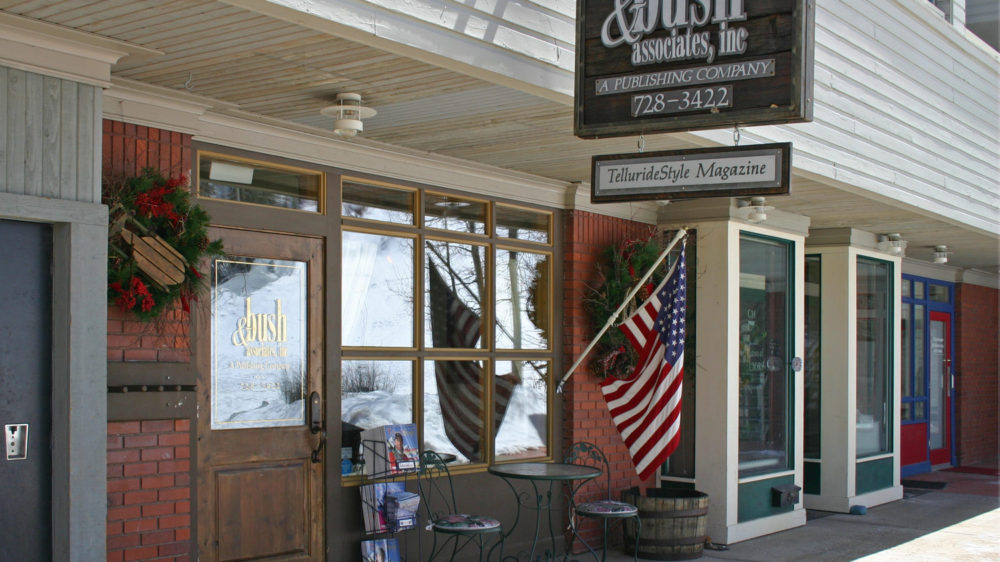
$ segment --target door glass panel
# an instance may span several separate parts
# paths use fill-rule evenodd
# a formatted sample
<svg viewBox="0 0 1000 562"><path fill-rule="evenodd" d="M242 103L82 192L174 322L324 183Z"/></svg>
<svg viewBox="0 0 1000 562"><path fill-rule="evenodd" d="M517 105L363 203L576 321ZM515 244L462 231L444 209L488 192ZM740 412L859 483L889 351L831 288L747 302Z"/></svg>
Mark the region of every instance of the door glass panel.
<svg viewBox="0 0 1000 562"><path fill-rule="evenodd" d="M343 346L357 346L414 347L414 242L412 238L344 231L342 247L342 312L341 317Z"/></svg>
<svg viewBox="0 0 1000 562"><path fill-rule="evenodd" d="M821 257L817 255L806 256L805 269L805 350L804 372L805 386L805 410L804 427L805 437L803 454L806 458L819 459L821 451L820 417L821 413L821 366L820 362L821 332Z"/></svg>
<svg viewBox="0 0 1000 562"><path fill-rule="evenodd" d="M946 385L947 381L945 364L946 328L944 322L933 320L930 323L930 358L929 407L930 411L929 430L929 441L931 449L939 449L944 447L946 426L945 421L945 407Z"/></svg>
<svg viewBox="0 0 1000 562"><path fill-rule="evenodd" d="M791 313L792 299L789 284L790 257L787 243L746 237L740 239L740 292L739 469L739 477L784 470L790 467L790 460L789 375L787 351L789 347L788 317Z"/></svg>
<svg viewBox="0 0 1000 562"><path fill-rule="evenodd" d="M496 362L494 370L494 404L495 460L506 460L545 457L547 453L548 417L547 412L550 365L548 361L515 360Z"/></svg>
<svg viewBox="0 0 1000 562"><path fill-rule="evenodd" d="M859 258L857 265L857 309L856 364L857 376L856 451L858 456L882 453L890 451L891 420L889 406L892 402L891 387L891 366L893 362L890 293L891 263Z"/></svg>
<svg viewBox="0 0 1000 562"><path fill-rule="evenodd" d="M305 424L305 407L307 356L307 291L306 262L230 256L214 260L211 273L212 297L211 332L212 341L211 394L211 429L255 428L300 425Z"/></svg>
<svg viewBox="0 0 1000 562"><path fill-rule="evenodd" d="M912 330L911 305L903 302L901 310L901 393L906 407L905 399L913 398L913 386L912 381L913 377L912 366L912 354L913 350L912 339ZM902 416L902 421L909 421L909 409L905 407Z"/></svg>
<svg viewBox="0 0 1000 562"><path fill-rule="evenodd" d="M914 398L925 398L927 393L925 363L926 335L926 311L924 305L918 304L914 306L913 329L913 394ZM922 415L919 419L925 419Z"/></svg>
<svg viewBox="0 0 1000 562"><path fill-rule="evenodd" d="M497 349L547 349L550 327L547 313L550 308L549 298L550 272L548 255L497 248L496 253L496 329L495 336Z"/></svg>
<svg viewBox="0 0 1000 562"><path fill-rule="evenodd" d="M424 361L423 416L423 449L456 456L456 463L476 463L485 460L484 441L484 370L482 361L467 359Z"/></svg>

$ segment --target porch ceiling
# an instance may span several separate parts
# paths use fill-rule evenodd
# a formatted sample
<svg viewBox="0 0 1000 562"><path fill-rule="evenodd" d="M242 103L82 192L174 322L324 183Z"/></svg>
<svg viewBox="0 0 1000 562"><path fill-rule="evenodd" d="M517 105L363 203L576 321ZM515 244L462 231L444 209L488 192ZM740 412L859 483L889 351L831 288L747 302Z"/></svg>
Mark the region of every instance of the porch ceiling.
<svg viewBox="0 0 1000 562"><path fill-rule="evenodd" d="M127 58L111 69L114 76L216 99L250 113L328 130L333 120L320 114L320 109L332 103L337 92L358 92L379 115L365 121L364 138L569 182L589 182L591 155L636 151L636 138L581 140L573 136L573 107L473 77L224 3L201 0L128 0L22 1L0 0L0 11L161 50L165 55L151 58ZM783 210L811 216L813 228L853 227L877 233L900 232L909 242L908 256L930 262L932 246L946 243L953 252L950 264L997 274L1000 257L996 238L844 189L795 176L791 195L770 201ZM695 147L693 135L649 135L644 146L650 151Z"/></svg>

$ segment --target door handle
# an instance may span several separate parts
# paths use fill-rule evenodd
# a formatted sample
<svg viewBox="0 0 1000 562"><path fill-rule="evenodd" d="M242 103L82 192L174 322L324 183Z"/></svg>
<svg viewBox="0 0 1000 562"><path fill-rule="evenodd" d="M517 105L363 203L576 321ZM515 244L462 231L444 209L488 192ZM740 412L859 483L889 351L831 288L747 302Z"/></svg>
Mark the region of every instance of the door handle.
<svg viewBox="0 0 1000 562"><path fill-rule="evenodd" d="M323 428L322 400L318 392L314 391L310 395L309 399L310 411L310 430L313 434L320 432Z"/></svg>

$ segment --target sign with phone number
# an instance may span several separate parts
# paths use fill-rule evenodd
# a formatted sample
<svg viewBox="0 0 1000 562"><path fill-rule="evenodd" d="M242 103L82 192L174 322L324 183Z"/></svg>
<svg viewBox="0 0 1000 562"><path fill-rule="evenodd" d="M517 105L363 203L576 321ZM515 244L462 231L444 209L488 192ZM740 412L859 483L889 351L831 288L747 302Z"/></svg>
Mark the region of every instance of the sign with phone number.
<svg viewBox="0 0 1000 562"><path fill-rule="evenodd" d="M733 103L733 86L730 84L719 86L667 91L633 95L631 103L633 117L665 114L689 111L706 110L731 107Z"/></svg>

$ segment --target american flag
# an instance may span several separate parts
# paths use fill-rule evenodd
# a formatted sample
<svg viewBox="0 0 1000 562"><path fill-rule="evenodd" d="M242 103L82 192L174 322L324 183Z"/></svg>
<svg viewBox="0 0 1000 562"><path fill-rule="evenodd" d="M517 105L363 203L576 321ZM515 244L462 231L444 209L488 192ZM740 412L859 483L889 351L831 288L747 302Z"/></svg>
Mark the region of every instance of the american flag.
<svg viewBox="0 0 1000 562"><path fill-rule="evenodd" d="M627 380L608 376L600 385L613 420L630 452L639 477L645 481L676 450L679 440L685 333L686 289L686 272L685 245L672 269L650 297L619 327L639 353L639 359L634 372Z"/></svg>
<svg viewBox="0 0 1000 562"><path fill-rule="evenodd" d="M435 375L441 412L446 435L458 451L472 462L480 461L480 444L483 438L483 405L484 396L482 368L479 362L474 360L435 360ZM430 307L432 341L435 348L473 349L481 337L480 318L475 312L468 308L448 285L437 270L437 266L431 263L429 267ZM514 391L520 380L516 373L496 376L494 395L494 427L499 429Z"/></svg>

